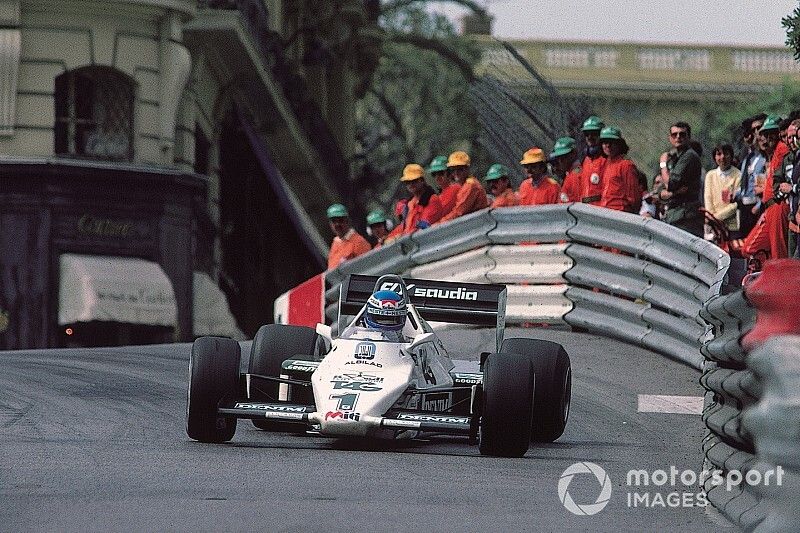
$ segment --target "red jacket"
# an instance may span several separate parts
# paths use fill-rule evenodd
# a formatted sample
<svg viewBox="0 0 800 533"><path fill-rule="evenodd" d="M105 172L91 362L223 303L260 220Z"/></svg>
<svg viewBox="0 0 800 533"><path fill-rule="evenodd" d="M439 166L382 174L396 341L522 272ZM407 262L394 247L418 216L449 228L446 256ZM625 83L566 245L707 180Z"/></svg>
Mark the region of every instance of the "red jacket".
<svg viewBox="0 0 800 533"><path fill-rule="evenodd" d="M438 222L445 222L481 209L488 207L488 200L487 195L483 187L474 176L470 176L459 189L456 196L456 202L453 208L442 217Z"/></svg>
<svg viewBox="0 0 800 533"><path fill-rule="evenodd" d="M428 225L435 224L441 217L443 212L441 203L439 197L433 193L429 199L428 204L424 207L420 205L417 197L412 197L407 204L407 213L401 224L394 228L391 233L387 236L387 241L398 236L412 233L420 229L417 224L423 220Z"/></svg>
<svg viewBox="0 0 800 533"><path fill-rule="evenodd" d="M496 197L491 205L492 209L493 208L513 206L519 205L519 199L516 193L510 187Z"/></svg>
<svg viewBox="0 0 800 533"><path fill-rule="evenodd" d="M562 203L575 202L580 202L582 198L581 189L581 170L579 166L570 170L566 175L562 185L560 199Z"/></svg>
<svg viewBox="0 0 800 533"><path fill-rule="evenodd" d="M371 246L367 240L353 229L350 229L343 239L336 236L333 240L328 257L328 270L335 268L343 262L359 256L371 250Z"/></svg>
<svg viewBox="0 0 800 533"><path fill-rule="evenodd" d="M442 210L443 214L449 213L453 208L455 206L457 194L460 188L460 185L456 183L452 183L440 191L438 196L442 206Z"/></svg>
<svg viewBox="0 0 800 533"><path fill-rule="evenodd" d="M604 167L606 162L606 156L600 155L593 159L588 156L585 157L581 166L581 176L580 180L581 190L581 202L599 206L603 190L602 176Z"/></svg>
<svg viewBox="0 0 800 533"><path fill-rule="evenodd" d="M639 185L638 172L633 162L620 156L613 158L608 158L605 163L601 180L604 186L600 206L611 209L629 212L637 212L641 201L642 193Z"/></svg>
<svg viewBox="0 0 800 533"><path fill-rule="evenodd" d="M773 185L775 172L780 169L784 158L790 151L788 145L782 141L779 141L776 146L774 152L767 165L767 169L762 202L766 202L774 196Z"/></svg>
<svg viewBox="0 0 800 533"><path fill-rule="evenodd" d="M525 179L520 186L518 195L520 200L520 205L534 205L555 204L559 203L561 189L556 180L548 176L544 176L537 185L534 185L531 178Z"/></svg>

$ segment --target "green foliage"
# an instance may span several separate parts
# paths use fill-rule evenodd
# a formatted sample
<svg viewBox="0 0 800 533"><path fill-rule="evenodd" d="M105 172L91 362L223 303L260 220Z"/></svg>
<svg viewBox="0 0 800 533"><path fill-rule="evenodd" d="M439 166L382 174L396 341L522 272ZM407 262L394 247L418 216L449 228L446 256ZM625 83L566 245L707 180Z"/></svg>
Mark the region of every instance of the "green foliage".
<svg viewBox="0 0 800 533"><path fill-rule="evenodd" d="M367 207L378 205L388 206L393 198L406 195L398 180L405 164L414 162L426 165L435 155L445 155L456 149L473 149L479 130L476 118L468 98L469 85L464 76L464 68L477 63L480 58L480 49L469 40L459 36L448 19L442 15L429 13L423 6L408 5L386 12L379 21L388 36L383 46L382 57L367 94L357 105L357 162L361 168L354 186L359 202ZM458 65L445 57L453 53L458 56Z"/></svg>
<svg viewBox="0 0 800 533"><path fill-rule="evenodd" d="M782 19L782 26L787 29L786 45L793 49L795 59L800 60L800 7L797 7L790 15Z"/></svg>
<svg viewBox="0 0 800 533"><path fill-rule="evenodd" d="M759 97L745 101L733 106L729 104L706 109L705 117L698 131L693 136L699 138L706 149L705 160L709 157L711 147L720 143L738 142L741 138L740 126L744 119L762 112L769 114L775 113L785 117L793 110L800 109L800 87L787 78L781 87Z"/></svg>

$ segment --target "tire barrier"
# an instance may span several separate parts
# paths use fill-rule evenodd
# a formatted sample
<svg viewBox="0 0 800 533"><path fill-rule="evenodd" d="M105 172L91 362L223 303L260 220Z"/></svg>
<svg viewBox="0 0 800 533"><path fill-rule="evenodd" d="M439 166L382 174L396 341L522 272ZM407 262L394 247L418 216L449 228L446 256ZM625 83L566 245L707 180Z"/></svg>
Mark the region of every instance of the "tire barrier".
<svg viewBox="0 0 800 533"><path fill-rule="evenodd" d="M699 351L708 326L700 313L706 301L720 293L729 263L729 256L712 244L656 220L582 204L562 204L484 210L395 240L388 245L326 272L325 317L332 324L337 314L338 286L349 273L372 274L395 273L423 279L427 278L507 284L508 289L507 324L537 324L563 324L601 335L612 336L669 356L700 369L703 359Z"/></svg>
<svg viewBox="0 0 800 533"><path fill-rule="evenodd" d="M771 338L748 355L748 365L762 384L763 388L760 401L744 413L743 426L753 437L760 470L773 470L782 469L781 483L759 484L755 487L757 494L766 502L764 519L757 531L772 532L797 530L800 519L800 452L800 335L785 335Z"/></svg>
<svg viewBox="0 0 800 533"><path fill-rule="evenodd" d="M703 445L707 468L720 470L726 479L732 474L745 479L734 487L705 483L708 501L732 522L746 530L777 532L796 530L800 518L800 412L800 322L793 313L799 262L780 260L766 263L761 276L744 291L711 299L700 314L712 326L714 335L701 349L707 359L701 382L709 392L703 419L710 431Z"/></svg>

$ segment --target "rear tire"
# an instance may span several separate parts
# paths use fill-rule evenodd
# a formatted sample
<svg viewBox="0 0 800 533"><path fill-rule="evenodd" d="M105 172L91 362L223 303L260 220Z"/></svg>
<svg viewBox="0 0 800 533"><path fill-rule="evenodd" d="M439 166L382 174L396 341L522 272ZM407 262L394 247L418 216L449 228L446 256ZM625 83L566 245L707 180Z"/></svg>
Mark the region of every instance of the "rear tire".
<svg viewBox="0 0 800 533"><path fill-rule="evenodd" d="M488 356L483 366L483 394L479 449L481 454L508 457L522 457L527 452L531 440L530 432L533 409L535 382L534 370L530 361L527 357L515 354L493 353Z"/></svg>
<svg viewBox="0 0 800 533"><path fill-rule="evenodd" d="M318 342L319 336L314 329L308 327L277 324L269 324L261 326L253 340L249 364L249 373L278 377L282 371L282 363L287 359L300 355L313 356ZM278 401L278 395L279 383L262 380L251 380L251 399L272 402ZM253 420L253 425L261 430L294 432L304 430L305 426L288 423L265 420Z"/></svg>
<svg viewBox="0 0 800 533"><path fill-rule="evenodd" d="M217 407L223 398L234 396L238 393L240 356L240 348L238 342L229 338L213 337L200 337L193 344L190 357L186 423L188 437L198 441L218 443L231 440L235 434L237 423L237 418L218 416Z"/></svg>
<svg viewBox="0 0 800 533"><path fill-rule="evenodd" d="M515 338L503 340L502 351L527 356L532 362L536 378L533 424L531 430L531 439L535 442L553 442L563 434L568 419L571 401L572 374L570 360L562 345L555 342L537 339Z"/></svg>

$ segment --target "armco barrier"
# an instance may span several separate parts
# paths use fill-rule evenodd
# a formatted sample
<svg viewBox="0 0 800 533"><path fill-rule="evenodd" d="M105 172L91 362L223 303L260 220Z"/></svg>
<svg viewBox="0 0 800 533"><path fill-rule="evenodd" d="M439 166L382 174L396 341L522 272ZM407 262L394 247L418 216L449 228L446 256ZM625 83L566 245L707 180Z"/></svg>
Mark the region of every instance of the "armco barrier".
<svg viewBox="0 0 800 533"><path fill-rule="evenodd" d="M703 304L720 291L729 263L728 255L708 242L660 222L634 215L581 204L561 204L483 210L402 238L326 273L325 317L332 324L337 313L338 287L348 273L376 274L397 273L413 277L499 283L507 284L509 292L507 324L561 323L599 334L613 336L676 358L699 369L703 360L698 351L707 325L699 314Z"/></svg>

